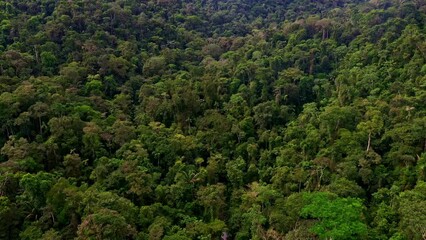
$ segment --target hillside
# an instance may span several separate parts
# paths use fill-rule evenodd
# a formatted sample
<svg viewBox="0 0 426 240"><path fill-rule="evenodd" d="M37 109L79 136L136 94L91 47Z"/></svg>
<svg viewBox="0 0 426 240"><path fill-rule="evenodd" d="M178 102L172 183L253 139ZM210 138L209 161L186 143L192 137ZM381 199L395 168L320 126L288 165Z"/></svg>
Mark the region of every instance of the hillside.
<svg viewBox="0 0 426 240"><path fill-rule="evenodd" d="M278 240L285 239L366 239L383 240L426 239L426 0L298 0L33 0L3 0L0 6L0 239L47 240L133 239L137 240L244 239Z"/></svg>

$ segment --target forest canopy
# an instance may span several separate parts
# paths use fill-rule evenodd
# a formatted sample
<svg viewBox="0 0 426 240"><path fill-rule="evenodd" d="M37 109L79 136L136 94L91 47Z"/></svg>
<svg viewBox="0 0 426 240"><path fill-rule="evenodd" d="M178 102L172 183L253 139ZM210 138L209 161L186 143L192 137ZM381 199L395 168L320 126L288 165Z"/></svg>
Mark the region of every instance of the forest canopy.
<svg viewBox="0 0 426 240"><path fill-rule="evenodd" d="M245 239L364 239L385 240L424 239L426 235L426 0L333 0L329 1L293 0L36 0L2 0L0 7L0 239L47 240L132 239L136 240Z"/></svg>

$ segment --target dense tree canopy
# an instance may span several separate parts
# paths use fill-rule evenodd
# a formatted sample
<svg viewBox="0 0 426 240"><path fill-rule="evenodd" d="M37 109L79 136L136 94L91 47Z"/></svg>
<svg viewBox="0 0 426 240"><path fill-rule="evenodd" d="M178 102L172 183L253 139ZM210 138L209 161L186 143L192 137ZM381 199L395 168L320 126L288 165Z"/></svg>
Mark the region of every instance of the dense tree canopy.
<svg viewBox="0 0 426 240"><path fill-rule="evenodd" d="M0 6L0 239L150 239L378 239L425 239L426 232L426 0L335 0L331 1L289 0L67 0L39 0L35 1L3 0Z"/></svg>

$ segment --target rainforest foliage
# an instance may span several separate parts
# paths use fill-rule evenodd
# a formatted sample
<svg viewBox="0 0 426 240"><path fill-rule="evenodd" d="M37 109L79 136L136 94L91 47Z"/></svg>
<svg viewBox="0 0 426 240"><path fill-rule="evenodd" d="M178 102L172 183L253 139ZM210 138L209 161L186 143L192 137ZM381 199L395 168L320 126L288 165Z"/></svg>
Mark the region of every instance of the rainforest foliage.
<svg viewBox="0 0 426 240"><path fill-rule="evenodd" d="M67 239L87 240L92 239L178 240L203 239L391 239L395 240L424 239L426 235L426 0L232 0L33 0L2 0L0 7L0 239L46 240Z"/></svg>

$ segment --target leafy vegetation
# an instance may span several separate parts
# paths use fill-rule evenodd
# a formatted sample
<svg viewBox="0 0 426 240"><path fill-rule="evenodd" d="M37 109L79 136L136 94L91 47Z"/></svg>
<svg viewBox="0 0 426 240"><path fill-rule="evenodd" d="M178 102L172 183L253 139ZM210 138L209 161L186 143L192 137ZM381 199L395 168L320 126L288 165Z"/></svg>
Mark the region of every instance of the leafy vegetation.
<svg viewBox="0 0 426 240"><path fill-rule="evenodd" d="M0 239L151 239L395 239L425 239L426 232L426 0L372 0L368 2L352 0L315 1L269 0L120 0L112 1L90 0L45 0L29 1L3 0L0 6Z"/></svg>

